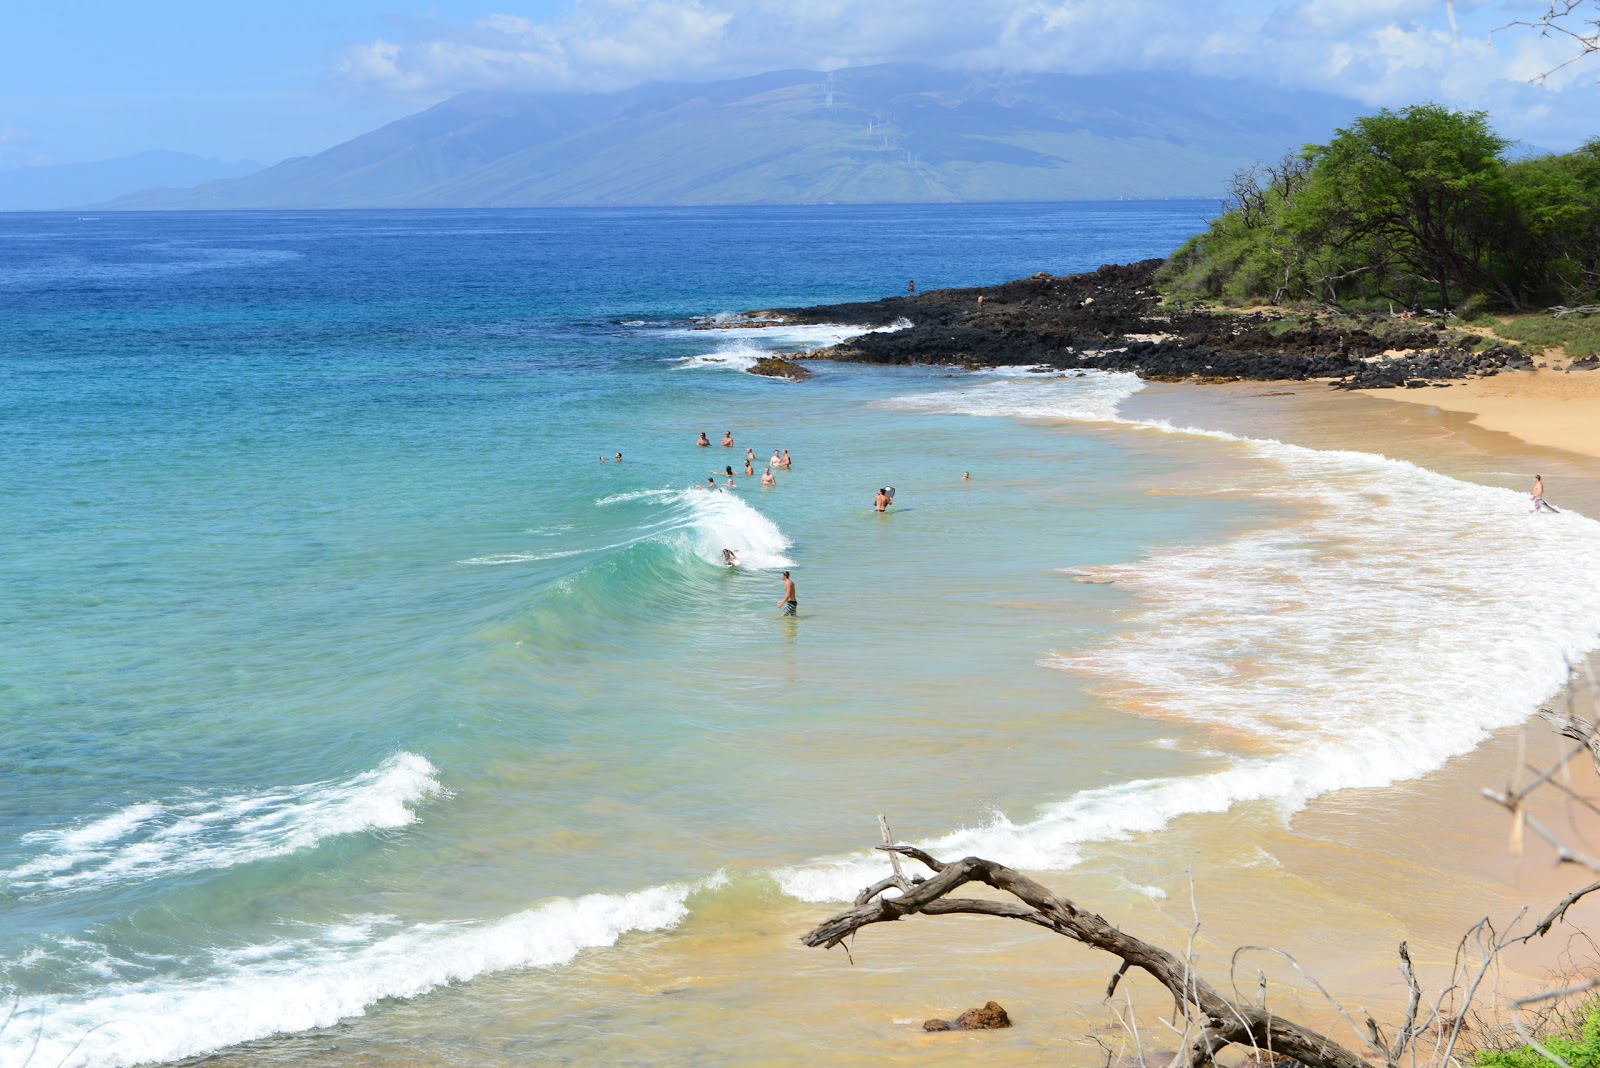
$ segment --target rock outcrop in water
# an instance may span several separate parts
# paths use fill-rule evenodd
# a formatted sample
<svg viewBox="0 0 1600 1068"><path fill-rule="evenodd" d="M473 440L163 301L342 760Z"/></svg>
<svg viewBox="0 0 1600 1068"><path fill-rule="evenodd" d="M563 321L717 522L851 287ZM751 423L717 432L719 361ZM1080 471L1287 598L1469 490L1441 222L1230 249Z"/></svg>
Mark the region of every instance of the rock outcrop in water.
<svg viewBox="0 0 1600 1068"><path fill-rule="evenodd" d="M768 356L759 358L753 366L748 369L748 373L770 377L779 377L795 381L800 381L811 377L811 370L782 356Z"/></svg>
<svg viewBox="0 0 1600 1068"><path fill-rule="evenodd" d="M877 329L812 353L810 357L884 364L944 364L964 367L1037 366L1056 369L1085 368L1132 372L1149 379L1214 381L1334 379L1339 388L1412 386L1533 367L1530 357L1513 346L1479 347L1481 338L1425 320L1320 315L1271 309L1252 311L1166 305L1155 287L1155 273L1163 260L1150 260L1069 276L1038 274L991 287L943 290L866 302L748 312L750 328L767 322L856 324Z"/></svg>
<svg viewBox="0 0 1600 1068"><path fill-rule="evenodd" d="M998 1003L992 1000L981 1007L967 1010L960 1014L955 1020L931 1019L925 1021L922 1026L925 1031L975 1030L1010 1028L1012 1024L1007 1011Z"/></svg>

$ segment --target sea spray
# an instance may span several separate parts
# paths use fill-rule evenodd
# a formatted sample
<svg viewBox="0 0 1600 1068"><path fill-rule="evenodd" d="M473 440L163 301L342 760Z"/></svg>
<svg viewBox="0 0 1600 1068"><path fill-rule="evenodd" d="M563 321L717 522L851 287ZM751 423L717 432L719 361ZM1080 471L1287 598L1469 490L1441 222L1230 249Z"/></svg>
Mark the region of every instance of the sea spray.
<svg viewBox="0 0 1600 1068"><path fill-rule="evenodd" d="M757 361L778 351L811 350L837 345L851 337L867 333L895 332L912 326L910 320L902 319L888 326L873 328L832 324L806 324L772 325L754 329L730 329L722 332L678 330L671 333L718 338L718 347L706 352L672 360L678 369L722 369L744 371L754 367Z"/></svg>

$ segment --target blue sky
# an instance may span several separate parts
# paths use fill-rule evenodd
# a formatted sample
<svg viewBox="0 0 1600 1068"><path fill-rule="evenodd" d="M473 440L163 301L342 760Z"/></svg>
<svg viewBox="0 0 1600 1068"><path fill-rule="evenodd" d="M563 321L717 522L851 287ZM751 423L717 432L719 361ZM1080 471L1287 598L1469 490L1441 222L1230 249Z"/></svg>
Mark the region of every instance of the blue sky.
<svg viewBox="0 0 1600 1068"><path fill-rule="evenodd" d="M875 62L913 60L961 68L1085 71L1174 68L1349 95L1375 108L1429 100L1490 111L1503 134L1560 150L1600 133L1600 55L1569 67L1541 87L1527 81L1569 55L1564 45L1521 30L1489 31L1545 10L1545 0L1017 0L470 0L412 4L405 0L73 2L14 1L0 17L0 167L101 159L157 148L266 163L323 149L469 88L614 88L658 79L705 80L780 68L826 69Z"/></svg>

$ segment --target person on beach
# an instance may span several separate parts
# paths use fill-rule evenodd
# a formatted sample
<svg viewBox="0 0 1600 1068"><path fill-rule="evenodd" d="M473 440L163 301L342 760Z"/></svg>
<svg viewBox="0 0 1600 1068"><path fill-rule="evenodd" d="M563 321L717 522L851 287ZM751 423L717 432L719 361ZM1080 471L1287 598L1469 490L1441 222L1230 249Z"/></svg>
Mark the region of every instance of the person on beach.
<svg viewBox="0 0 1600 1068"><path fill-rule="evenodd" d="M744 473L748 476L754 474L752 460L747 457L744 462Z"/></svg>
<svg viewBox="0 0 1600 1068"><path fill-rule="evenodd" d="M697 446L702 447L709 447L710 443L707 435L703 432L701 432L697 441Z"/></svg>
<svg viewBox="0 0 1600 1068"><path fill-rule="evenodd" d="M764 487L774 486L776 481L769 466L764 471L762 476L761 483Z"/></svg>
<svg viewBox="0 0 1600 1068"><path fill-rule="evenodd" d="M724 566L730 568L736 567L738 563L737 555L733 550L725 548L722 552Z"/></svg>
<svg viewBox="0 0 1600 1068"><path fill-rule="evenodd" d="M724 447L733 447L733 436L730 430L725 433L723 440L722 438L721 445Z"/></svg>
<svg viewBox="0 0 1600 1068"><path fill-rule="evenodd" d="M1559 510L1544 500L1543 495L1544 490L1541 475L1536 474L1534 478L1531 500L1530 512L1536 513L1542 511L1546 511L1559 515Z"/></svg>
<svg viewBox="0 0 1600 1068"><path fill-rule="evenodd" d="M785 570L780 573L784 584L784 593L779 602L781 609L780 616L797 616L797 602L795 585L791 579L789 571Z"/></svg>

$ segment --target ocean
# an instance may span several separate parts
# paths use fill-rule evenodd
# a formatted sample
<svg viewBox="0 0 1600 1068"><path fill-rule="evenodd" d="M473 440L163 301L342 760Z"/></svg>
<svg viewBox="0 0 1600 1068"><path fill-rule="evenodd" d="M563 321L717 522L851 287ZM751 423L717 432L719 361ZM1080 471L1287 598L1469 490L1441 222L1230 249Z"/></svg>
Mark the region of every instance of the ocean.
<svg viewBox="0 0 1600 1068"><path fill-rule="evenodd" d="M841 963L796 946L797 935L879 876L877 814L936 854L980 853L1038 873L1069 873L1085 895L1162 904L1187 894L1184 858L1200 851L1254 867L1262 836L1320 797L1416 780L1530 716L1600 642L1600 524L1575 513L1529 521L1525 495L1366 453L1319 451L1128 415L1136 377L819 364L801 384L741 374L761 352L816 348L854 333L847 326L722 330L730 313L989 283L1163 255L1204 224L1210 201L1022 205L0 216L0 485L0 723L0 995L0 1066L111 1066L214 1057L235 1065L900 1063L906 1020L859 1017L825 991ZM800 614L780 618L781 569L793 572ZM758 478L775 449L793 455L769 489ZM871 509L880 485L898 489L889 514ZM916 973L887 966L903 993Z"/></svg>

